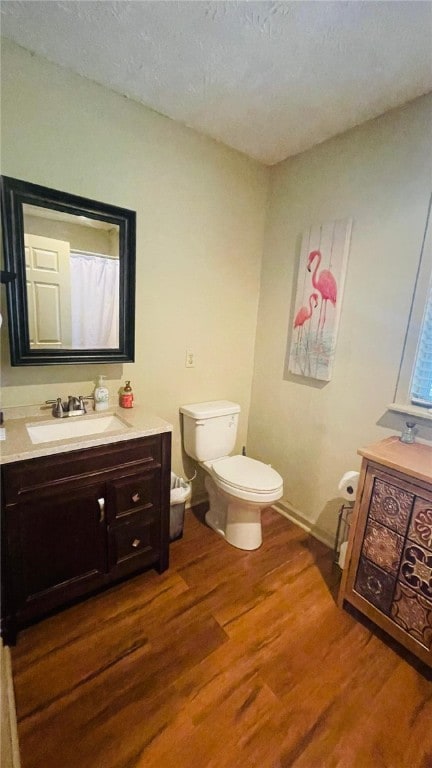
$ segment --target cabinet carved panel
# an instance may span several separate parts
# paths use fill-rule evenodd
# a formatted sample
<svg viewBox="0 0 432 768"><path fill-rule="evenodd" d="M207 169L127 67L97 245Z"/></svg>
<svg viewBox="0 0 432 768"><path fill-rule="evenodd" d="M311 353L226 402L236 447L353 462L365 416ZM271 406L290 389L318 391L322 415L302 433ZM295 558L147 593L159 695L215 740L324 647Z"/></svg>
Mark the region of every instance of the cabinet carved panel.
<svg viewBox="0 0 432 768"><path fill-rule="evenodd" d="M370 520L367 526L364 538L363 547L363 554L371 561L389 573L396 574L398 569L403 545L403 538L393 531Z"/></svg>
<svg viewBox="0 0 432 768"><path fill-rule="evenodd" d="M405 533L414 498L412 494L407 493L400 488L392 484L376 479L374 483L374 487L370 507L370 517L378 521L401 534Z"/></svg>
<svg viewBox="0 0 432 768"><path fill-rule="evenodd" d="M428 650L432 647L432 606L431 602L417 595L407 587L398 583L396 590L394 601L392 607L392 616L397 624L401 626L403 630L409 634Z"/></svg>
<svg viewBox="0 0 432 768"><path fill-rule="evenodd" d="M408 541L401 562L400 579L425 598L432 599L432 551L428 551Z"/></svg>
<svg viewBox="0 0 432 768"><path fill-rule="evenodd" d="M432 550L432 503L420 498L416 500L413 513L408 536L413 541Z"/></svg>
<svg viewBox="0 0 432 768"><path fill-rule="evenodd" d="M356 577L355 588L356 592L364 597L381 611L386 614L390 612L395 584L395 578L380 569L366 558L362 557L360 561Z"/></svg>

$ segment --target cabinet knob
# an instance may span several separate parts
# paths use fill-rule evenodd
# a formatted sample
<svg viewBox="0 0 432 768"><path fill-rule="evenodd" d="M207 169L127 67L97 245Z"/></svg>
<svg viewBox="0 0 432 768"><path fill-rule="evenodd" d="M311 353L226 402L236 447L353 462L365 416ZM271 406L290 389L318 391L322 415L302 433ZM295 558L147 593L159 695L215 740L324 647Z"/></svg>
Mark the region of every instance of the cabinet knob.
<svg viewBox="0 0 432 768"><path fill-rule="evenodd" d="M135 538L132 543L132 547L137 548L141 542L141 540L137 538Z"/></svg>
<svg viewBox="0 0 432 768"><path fill-rule="evenodd" d="M140 496L139 492L135 492L131 497L133 502L136 503L140 501Z"/></svg>

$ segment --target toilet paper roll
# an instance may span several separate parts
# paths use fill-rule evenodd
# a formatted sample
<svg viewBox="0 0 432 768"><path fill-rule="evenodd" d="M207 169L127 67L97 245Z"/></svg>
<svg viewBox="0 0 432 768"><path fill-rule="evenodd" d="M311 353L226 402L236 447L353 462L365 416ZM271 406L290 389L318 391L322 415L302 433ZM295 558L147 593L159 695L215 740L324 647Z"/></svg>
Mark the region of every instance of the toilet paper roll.
<svg viewBox="0 0 432 768"><path fill-rule="evenodd" d="M339 567L343 570L345 564L346 554L348 543L346 541L341 544L338 562Z"/></svg>
<svg viewBox="0 0 432 768"><path fill-rule="evenodd" d="M338 489L341 495L344 499L351 500L355 500L357 491L359 476L359 472L353 471L347 471L342 477L338 485Z"/></svg>

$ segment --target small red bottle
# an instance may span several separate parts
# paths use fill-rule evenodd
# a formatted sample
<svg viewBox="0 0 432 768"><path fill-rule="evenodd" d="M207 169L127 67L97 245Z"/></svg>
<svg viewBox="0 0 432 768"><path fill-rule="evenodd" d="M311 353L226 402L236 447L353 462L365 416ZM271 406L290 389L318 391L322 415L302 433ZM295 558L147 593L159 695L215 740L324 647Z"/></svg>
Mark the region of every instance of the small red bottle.
<svg viewBox="0 0 432 768"><path fill-rule="evenodd" d="M126 381L125 387L121 390L120 394L119 403L121 407L126 408L133 408L133 400L134 400L132 388L130 384L130 381Z"/></svg>

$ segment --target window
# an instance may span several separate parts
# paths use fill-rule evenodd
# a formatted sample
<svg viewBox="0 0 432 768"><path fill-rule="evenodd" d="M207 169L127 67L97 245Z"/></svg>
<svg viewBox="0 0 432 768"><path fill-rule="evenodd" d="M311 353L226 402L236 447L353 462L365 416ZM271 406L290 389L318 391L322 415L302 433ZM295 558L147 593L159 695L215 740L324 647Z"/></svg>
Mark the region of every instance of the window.
<svg viewBox="0 0 432 768"><path fill-rule="evenodd" d="M421 255L417 272L414 293L404 345L402 358L394 401L390 409L406 413L414 413L432 418L432 351L432 218L431 211L432 199L431 195L426 223Z"/></svg>
<svg viewBox="0 0 432 768"><path fill-rule="evenodd" d="M419 341L416 353L416 357L410 391L411 402L415 404L432 406L432 282L430 283Z"/></svg>

